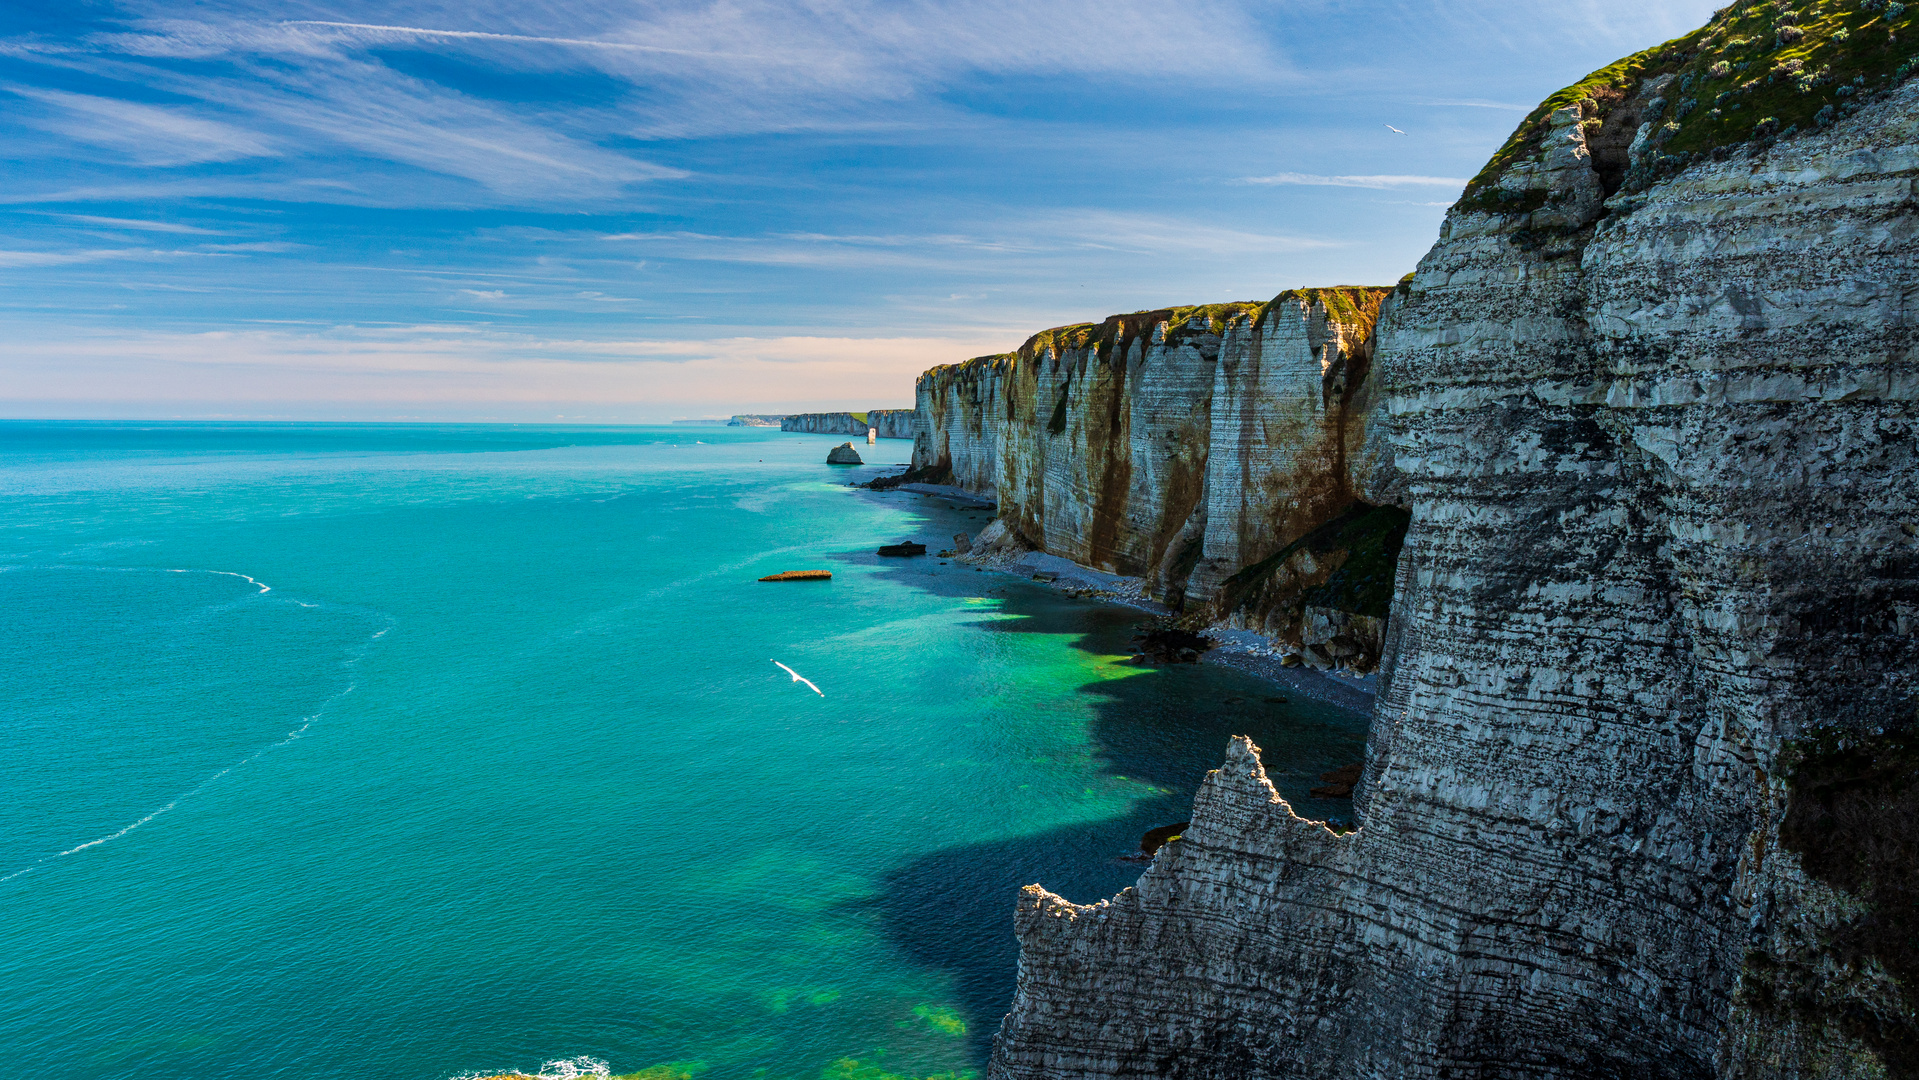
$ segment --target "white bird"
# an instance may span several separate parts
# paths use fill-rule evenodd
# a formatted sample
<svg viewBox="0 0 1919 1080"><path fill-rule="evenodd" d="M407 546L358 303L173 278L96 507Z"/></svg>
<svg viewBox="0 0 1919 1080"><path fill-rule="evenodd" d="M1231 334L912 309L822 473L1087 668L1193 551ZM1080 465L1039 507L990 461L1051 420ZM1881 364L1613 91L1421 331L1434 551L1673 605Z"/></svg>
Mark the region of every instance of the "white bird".
<svg viewBox="0 0 1919 1080"><path fill-rule="evenodd" d="M794 682L803 683L823 698L824 694L813 682L801 676L791 668L776 660L771 661L788 673Z"/></svg>
<svg viewBox="0 0 1919 1080"><path fill-rule="evenodd" d="M1407 135L1407 133L1389 124L1384 125L1391 131L1397 134L1403 135Z"/></svg>

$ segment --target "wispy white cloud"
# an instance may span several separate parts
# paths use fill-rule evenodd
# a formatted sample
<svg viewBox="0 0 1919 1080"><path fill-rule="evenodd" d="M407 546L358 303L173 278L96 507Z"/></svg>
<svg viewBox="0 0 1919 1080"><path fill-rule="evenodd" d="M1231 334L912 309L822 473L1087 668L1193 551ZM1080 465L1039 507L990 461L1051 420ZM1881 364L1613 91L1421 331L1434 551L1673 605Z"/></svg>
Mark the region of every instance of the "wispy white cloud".
<svg viewBox="0 0 1919 1080"><path fill-rule="evenodd" d="M1475 99L1444 99L1420 101L1415 104L1436 107L1452 107L1475 108L1524 113L1532 111L1533 105Z"/></svg>
<svg viewBox="0 0 1919 1080"><path fill-rule="evenodd" d="M220 235L220 231L173 222L61 213L48 215L58 219L77 223L121 230L198 235Z"/></svg>
<svg viewBox="0 0 1919 1080"><path fill-rule="evenodd" d="M290 252L304 248L307 245L285 241L257 241L253 242L218 244L201 244L196 250L212 253L252 253L273 254Z"/></svg>
<svg viewBox="0 0 1919 1080"><path fill-rule="evenodd" d="M681 170L655 165L569 132L570 118L508 102L487 100L400 72L366 51L377 42L320 35L294 26L154 20L138 33L97 35L87 49L65 44L38 51L14 43L15 52L76 71L139 84L192 105L168 106L26 86L5 88L49 106L43 116L27 120L42 130L121 153L144 165L196 164L295 152L315 161L321 174L361 157L354 180L308 175L252 184L253 194L290 195L289 185L322 186L351 197L366 186L385 187L367 161L392 163L469 181L497 195L548 200L610 197L632 182L685 175ZM154 59L221 60L218 66L147 63Z"/></svg>
<svg viewBox="0 0 1919 1080"><path fill-rule="evenodd" d="M162 249L134 247L51 250L0 250L0 268L49 267L103 262L108 261L203 259L239 256L252 253L278 253L298 249L301 245L278 241L232 244L202 244L189 248Z"/></svg>
<svg viewBox="0 0 1919 1080"><path fill-rule="evenodd" d="M101 249L57 252L8 250L0 249L0 268L23 268L67 265L127 257L131 253L124 249Z"/></svg>
<svg viewBox="0 0 1919 1080"><path fill-rule="evenodd" d="M687 231L618 233L600 238L608 242L638 244L672 258L793 266L847 266L950 267L970 261L999 259L1011 255L1027 257L1084 257L1103 253L1210 258L1307 251L1339 246L1339 240L1233 228L1194 218L1090 209L1077 209L1013 216L980 224L977 232L874 234L782 233L742 236L725 236Z"/></svg>
<svg viewBox="0 0 1919 1080"><path fill-rule="evenodd" d="M33 125L73 140L120 152L144 166L169 166L230 161L276 154L270 140L257 133L226 123L197 116L185 108L157 106L113 98L21 85L4 86L8 93L53 107L53 111L25 118Z"/></svg>
<svg viewBox="0 0 1919 1080"><path fill-rule="evenodd" d="M454 40L558 45L594 49L658 53L691 56L753 58L732 54L700 52L627 42L538 35L513 34L318 20L285 20L280 25L291 27L319 27L363 32L374 35L413 38L440 38Z"/></svg>
<svg viewBox="0 0 1919 1080"><path fill-rule="evenodd" d="M1463 188L1468 181L1464 178L1411 175L1326 175L1291 172L1282 172L1266 176L1240 178L1237 183L1257 185L1297 185L1370 188L1378 189L1423 186L1433 186Z"/></svg>

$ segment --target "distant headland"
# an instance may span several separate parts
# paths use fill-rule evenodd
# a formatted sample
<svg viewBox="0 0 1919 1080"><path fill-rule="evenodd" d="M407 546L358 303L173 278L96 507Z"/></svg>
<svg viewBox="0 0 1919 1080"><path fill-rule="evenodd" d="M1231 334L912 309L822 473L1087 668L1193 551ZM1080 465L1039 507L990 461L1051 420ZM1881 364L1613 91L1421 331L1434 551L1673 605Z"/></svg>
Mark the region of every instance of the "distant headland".
<svg viewBox="0 0 1919 1080"><path fill-rule="evenodd" d="M826 412L779 414L736 414L727 419L693 419L672 421L678 425L720 425L738 427L777 427L784 431L824 434L866 435L870 427L880 438L914 439L915 409L904 409L881 409L858 412Z"/></svg>

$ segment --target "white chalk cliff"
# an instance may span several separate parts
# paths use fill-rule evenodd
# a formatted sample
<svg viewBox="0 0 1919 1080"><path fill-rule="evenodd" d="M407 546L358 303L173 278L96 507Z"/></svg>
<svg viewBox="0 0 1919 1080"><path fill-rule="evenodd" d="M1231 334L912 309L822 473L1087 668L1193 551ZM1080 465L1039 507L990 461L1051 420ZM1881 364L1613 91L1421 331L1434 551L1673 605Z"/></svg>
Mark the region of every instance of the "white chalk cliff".
<svg viewBox="0 0 1919 1080"><path fill-rule="evenodd" d="M1083 350L1046 348L922 378L920 463L949 462L959 482L997 490L1013 524L1049 551L1173 584L1183 544L1202 539L1184 589L1205 592L1276 547L1291 495L1254 494L1289 455L1344 455L1354 498L1411 511L1392 595L1379 698L1349 834L1298 818L1266 781L1256 748L1241 739L1203 786L1184 837L1167 845L1134 889L1086 906L1030 886L1018 902L1019 985L990 1066L995 1077L1390 1078L1891 1077L1919 1075L1919 747L1911 733L1919 686L1919 390L1919 87L1905 81L1903 7L1866 0L1830 48L1881 50L1855 82L1829 75L1852 53L1797 53L1816 14L1743 3L1697 34L1549 103L1448 215L1438 242L1385 306L1370 360L1363 450L1327 431L1327 414L1301 408L1291 436L1269 420L1294 406L1226 390L1232 316L1181 335L1142 326L1103 368ZM1739 95L1803 109L1803 127L1751 110L1738 120ZM1061 442L1034 437L1059 399L1068 402ZM1764 48L1766 67L1717 61L1714 49ZM1737 123L1744 142L1710 141Z"/></svg>
<svg viewBox="0 0 1919 1080"><path fill-rule="evenodd" d="M1287 548L1355 506L1355 469L1371 401L1372 327L1385 287L1290 290L1265 303L1233 303L1140 312L1042 332L1013 352L933 369L917 382L915 467L998 500L1002 525L1028 546L1107 572L1143 577L1150 595L1300 642L1311 605L1352 608L1343 618L1370 619L1372 644L1345 647L1329 629L1312 658L1369 667L1377 659L1380 620L1390 588L1390 560L1373 579L1358 580L1378 559L1356 558L1330 534L1314 554ZM1404 516L1389 513L1386 532L1374 540L1396 545ZM1242 581L1229 580L1268 558Z"/></svg>

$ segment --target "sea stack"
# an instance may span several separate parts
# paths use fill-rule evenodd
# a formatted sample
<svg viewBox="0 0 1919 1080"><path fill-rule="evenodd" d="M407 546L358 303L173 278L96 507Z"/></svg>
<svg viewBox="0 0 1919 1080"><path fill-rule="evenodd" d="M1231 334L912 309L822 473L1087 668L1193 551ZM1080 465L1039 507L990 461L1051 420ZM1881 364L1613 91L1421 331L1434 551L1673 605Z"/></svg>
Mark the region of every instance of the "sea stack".
<svg viewBox="0 0 1919 1080"><path fill-rule="evenodd" d="M839 464L856 465L863 464L863 460L858 454L849 441L831 450L827 458L827 464Z"/></svg>

